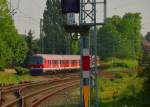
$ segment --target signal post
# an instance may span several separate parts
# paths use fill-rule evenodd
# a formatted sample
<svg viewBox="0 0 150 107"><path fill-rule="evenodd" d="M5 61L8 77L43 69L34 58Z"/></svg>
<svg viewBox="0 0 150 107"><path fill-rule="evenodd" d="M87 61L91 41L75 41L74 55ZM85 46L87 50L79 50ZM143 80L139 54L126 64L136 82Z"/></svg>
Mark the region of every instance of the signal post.
<svg viewBox="0 0 150 107"><path fill-rule="evenodd" d="M97 67L97 41L96 26L98 25L102 25L105 23L97 23L96 20L96 4L104 4L104 19L106 19L106 0L105 0L102 2L96 2L96 0L61 0L62 13L65 14L75 14L75 13L79 14L79 25L78 25L75 23L69 23L71 22L75 22L75 16L69 19L68 17L69 24L65 25L65 28L68 33L80 33L81 47L81 62L80 83L80 106L83 107L91 107L89 106L99 107L98 88L98 81L97 76L98 72ZM94 40L93 41L94 49L92 53L90 53L89 40L89 32L90 28L93 28L93 36ZM90 56L94 55L94 65L93 69L95 69L91 71L90 66ZM93 103L90 99L92 95L95 98ZM94 78L91 78L92 77ZM95 84L92 84L93 83Z"/></svg>
<svg viewBox="0 0 150 107"><path fill-rule="evenodd" d="M79 26L75 25L66 25L65 28L67 32L72 33L80 33L81 41L80 39L81 48L80 46L81 52L81 62L80 66L81 64L80 80L80 103L81 107L89 107L90 103L90 55L89 40L88 36L90 28L90 26L88 25L83 25Z"/></svg>

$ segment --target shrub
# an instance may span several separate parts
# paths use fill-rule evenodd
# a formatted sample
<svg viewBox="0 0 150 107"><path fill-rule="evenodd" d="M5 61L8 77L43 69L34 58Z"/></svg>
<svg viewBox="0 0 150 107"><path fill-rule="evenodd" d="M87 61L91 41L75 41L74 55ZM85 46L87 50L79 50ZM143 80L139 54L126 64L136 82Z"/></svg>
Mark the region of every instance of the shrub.
<svg viewBox="0 0 150 107"><path fill-rule="evenodd" d="M138 67L138 61L136 60L123 60L123 63L126 64L127 67L130 68L134 68Z"/></svg>
<svg viewBox="0 0 150 107"><path fill-rule="evenodd" d="M119 72L118 71L115 75L115 77L120 79L124 77L124 74Z"/></svg>
<svg viewBox="0 0 150 107"><path fill-rule="evenodd" d="M105 69L113 67L112 66L111 62L105 62L101 63L101 67L100 65L101 69Z"/></svg>
<svg viewBox="0 0 150 107"><path fill-rule="evenodd" d="M32 77L28 75L24 75L20 76L5 72L0 72L0 86L11 85L12 84L16 84L26 81L31 81L35 79L35 78Z"/></svg>
<svg viewBox="0 0 150 107"><path fill-rule="evenodd" d="M114 64L113 62L113 67L121 67L128 68L128 67L125 63L121 62L115 62Z"/></svg>
<svg viewBox="0 0 150 107"><path fill-rule="evenodd" d="M128 77L136 77L138 75L137 72L128 72Z"/></svg>
<svg viewBox="0 0 150 107"><path fill-rule="evenodd" d="M15 69L17 73L17 75L25 75L29 73L29 69L21 67L16 67Z"/></svg>
<svg viewBox="0 0 150 107"><path fill-rule="evenodd" d="M111 58L112 59L108 59L102 62L101 64L101 68L119 68L117 67L126 68L134 68L138 67L138 61L137 60L125 59Z"/></svg>
<svg viewBox="0 0 150 107"><path fill-rule="evenodd" d="M142 76L145 78L144 87L144 91L148 97L149 95L150 97L150 90L149 92L150 88L150 84L149 86L150 82L150 55L144 57L145 64L144 65L143 64L144 68L142 75L143 74Z"/></svg>

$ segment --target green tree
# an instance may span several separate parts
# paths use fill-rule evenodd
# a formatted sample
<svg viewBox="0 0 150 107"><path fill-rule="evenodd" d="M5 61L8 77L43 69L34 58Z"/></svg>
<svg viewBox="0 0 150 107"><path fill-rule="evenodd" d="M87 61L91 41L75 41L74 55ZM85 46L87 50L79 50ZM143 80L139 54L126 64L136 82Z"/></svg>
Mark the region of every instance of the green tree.
<svg viewBox="0 0 150 107"><path fill-rule="evenodd" d="M141 30L141 18L140 13L128 13L124 15L122 21L123 19L122 23L122 27L121 25L120 28L123 27L124 24L124 30L122 30L123 32L123 34L127 35L127 38L129 42L130 40L130 44L132 55L131 55L133 59L138 59L141 55L142 51L141 46L142 39Z"/></svg>
<svg viewBox="0 0 150 107"><path fill-rule="evenodd" d="M71 43L71 54L78 54L80 49L79 46L79 41L77 40L72 40Z"/></svg>
<svg viewBox="0 0 150 107"><path fill-rule="evenodd" d="M28 36L25 37L25 39L27 43L28 49L29 47L28 55L31 56L33 55L33 49L32 51L33 47L32 45L33 39L33 33L31 29L30 29L28 33Z"/></svg>
<svg viewBox="0 0 150 107"><path fill-rule="evenodd" d="M141 17L139 13L126 13L122 18L118 16L114 16L110 18L108 18L106 24L98 30L98 54L100 55L102 59L106 59L110 57L126 58L131 59L138 59L140 56L142 52L141 51L141 36L142 38L140 31L141 33Z"/></svg>
<svg viewBox="0 0 150 107"><path fill-rule="evenodd" d="M62 15L61 10L60 0L47 0L46 5L46 9L45 9L43 17L44 17L43 22L43 29L45 34L44 39L44 52L54 54L65 54L66 52L66 46L65 31L63 27L64 22L65 24L66 18Z"/></svg>
<svg viewBox="0 0 150 107"><path fill-rule="evenodd" d="M25 41L18 33L14 25L14 23L11 16L10 17L8 6L7 0L1 0L0 3L0 18L1 16L0 21L0 56L1 54L0 62L1 68L7 67L11 67L16 65L20 65L23 62L27 52L27 46Z"/></svg>
<svg viewBox="0 0 150 107"><path fill-rule="evenodd" d="M145 37L146 40L150 41L150 32L148 32Z"/></svg>
<svg viewBox="0 0 150 107"><path fill-rule="evenodd" d="M98 53L101 57L101 58L105 59L109 57L114 57L118 54L120 53L118 52L120 48L119 44L121 40L119 33L117 32L114 26L111 24L112 23L106 25L98 31Z"/></svg>

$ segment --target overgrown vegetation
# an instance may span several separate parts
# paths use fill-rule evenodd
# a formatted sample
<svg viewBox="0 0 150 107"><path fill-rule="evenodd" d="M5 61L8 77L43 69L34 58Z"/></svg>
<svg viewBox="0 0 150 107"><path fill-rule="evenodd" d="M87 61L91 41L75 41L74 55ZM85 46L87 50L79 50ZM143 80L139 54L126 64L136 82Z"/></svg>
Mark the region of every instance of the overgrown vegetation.
<svg viewBox="0 0 150 107"><path fill-rule="evenodd" d="M143 85L144 79L137 77L137 75L135 72L134 74L132 73L134 75L128 75L118 74L117 78L109 80L110 79L100 79L99 82L99 86L100 92L99 90L100 100L100 106L103 107L145 107L147 106L143 106L143 101L141 95L141 93L143 89Z"/></svg>
<svg viewBox="0 0 150 107"><path fill-rule="evenodd" d="M1 72L0 73L0 85L2 86L12 84L17 84L24 81L29 81L34 80L34 78L30 76L25 75L23 76L19 76L12 74Z"/></svg>
<svg viewBox="0 0 150 107"><path fill-rule="evenodd" d="M142 98L143 100L144 106L141 107L149 107L150 105L149 98L150 100L150 54L148 54L143 57L144 59L144 66L143 64L144 69L140 70L141 72L140 71L140 76L143 78L145 78L144 84L142 85L144 85L142 94Z"/></svg>
<svg viewBox="0 0 150 107"><path fill-rule="evenodd" d="M123 61L119 61L115 60L112 64L112 59L111 61L109 60L103 62L104 66L105 64L104 70L107 71L118 71L113 69L120 69L122 70L117 70L120 72L112 72L116 74L115 75L114 77L109 79L103 78L102 77L99 81L100 105L102 107L149 107L150 105L149 98L150 100L150 84L150 56L148 55L146 55L143 57L144 61L144 65L139 65L138 67L138 64L136 60ZM130 69L130 72L125 73L119 71L122 71L125 67L127 71L130 68L137 68L133 70L137 71L135 72L131 71L134 69ZM117 61L117 65L116 63ZM115 67L114 65L115 63Z"/></svg>
<svg viewBox="0 0 150 107"><path fill-rule="evenodd" d="M137 60L125 59L111 58L108 59L104 61L101 61L101 68L107 71L125 71L131 69L139 67L137 66L139 65Z"/></svg>
<svg viewBox="0 0 150 107"><path fill-rule="evenodd" d="M21 67L15 67L15 68L17 75L24 75L29 74L29 69Z"/></svg>

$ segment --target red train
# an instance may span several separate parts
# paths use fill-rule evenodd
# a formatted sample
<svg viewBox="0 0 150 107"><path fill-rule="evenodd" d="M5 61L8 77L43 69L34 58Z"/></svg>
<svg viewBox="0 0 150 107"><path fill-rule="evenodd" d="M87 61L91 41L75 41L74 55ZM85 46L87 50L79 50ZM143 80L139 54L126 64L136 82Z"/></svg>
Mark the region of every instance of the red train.
<svg viewBox="0 0 150 107"><path fill-rule="evenodd" d="M80 56L78 55L57 55L41 54L35 54L37 55L33 55L31 58L31 60L29 65L31 73L32 74L36 74L34 75L41 74L43 72L49 71L54 72L59 71L64 72L62 71L76 70L80 69ZM97 63L99 64L99 58L97 60L98 62Z"/></svg>

